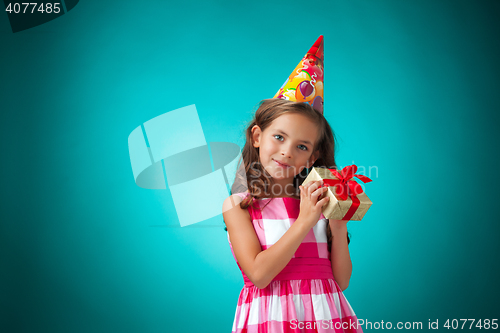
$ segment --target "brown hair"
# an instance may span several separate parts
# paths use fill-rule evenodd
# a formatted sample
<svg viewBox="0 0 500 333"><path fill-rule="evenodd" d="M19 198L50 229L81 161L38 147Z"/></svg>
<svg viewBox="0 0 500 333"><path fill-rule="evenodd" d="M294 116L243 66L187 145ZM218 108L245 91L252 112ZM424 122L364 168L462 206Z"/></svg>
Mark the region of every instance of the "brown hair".
<svg viewBox="0 0 500 333"><path fill-rule="evenodd" d="M319 130L319 134L318 139L313 149L313 153L319 151L319 156L312 167L325 167L331 169L337 169L335 158L335 137L333 131L324 116L314 109L310 104L306 103L295 102L282 99L274 98L261 101L255 113L254 119L248 125L245 132L246 138L246 142L242 150L242 157L243 163L239 160L239 172L237 172L235 181L231 189L231 193L241 193L248 189L249 195L240 203L240 207L244 209L253 204L255 199L260 199L263 193L271 193L271 200L273 197L273 192L268 190L274 183L273 178L269 175L260 162L259 149L253 146L252 133L252 129L256 124L263 131L270 126L272 122L280 116L287 113L297 113L306 116L315 124ZM293 185L297 193L300 186L307 176L308 171L305 167L300 173L295 176ZM328 247L329 251L331 247L332 235L328 224L327 226ZM348 243L351 241L347 235Z"/></svg>

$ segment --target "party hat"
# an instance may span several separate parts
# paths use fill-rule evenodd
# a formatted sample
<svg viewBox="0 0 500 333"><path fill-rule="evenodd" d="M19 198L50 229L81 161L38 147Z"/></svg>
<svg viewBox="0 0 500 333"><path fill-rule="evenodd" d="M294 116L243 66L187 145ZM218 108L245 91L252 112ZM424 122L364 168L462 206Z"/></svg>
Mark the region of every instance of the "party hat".
<svg viewBox="0 0 500 333"><path fill-rule="evenodd" d="M323 36L321 35L316 41L299 63L279 90L274 97L299 102L306 102L312 105L314 109L323 114L323 81L324 71L323 62L324 58L323 45Z"/></svg>

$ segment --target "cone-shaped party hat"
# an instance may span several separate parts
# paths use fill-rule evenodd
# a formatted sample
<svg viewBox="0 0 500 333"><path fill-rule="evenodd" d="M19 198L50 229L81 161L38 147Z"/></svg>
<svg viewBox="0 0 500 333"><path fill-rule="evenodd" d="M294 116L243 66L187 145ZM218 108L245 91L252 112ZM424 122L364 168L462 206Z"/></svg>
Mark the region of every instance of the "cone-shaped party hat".
<svg viewBox="0 0 500 333"><path fill-rule="evenodd" d="M324 58L323 45L323 36L321 35L316 41L299 63L279 90L274 97L299 102L306 102L310 104L319 112L323 115L323 83L324 71L323 62Z"/></svg>

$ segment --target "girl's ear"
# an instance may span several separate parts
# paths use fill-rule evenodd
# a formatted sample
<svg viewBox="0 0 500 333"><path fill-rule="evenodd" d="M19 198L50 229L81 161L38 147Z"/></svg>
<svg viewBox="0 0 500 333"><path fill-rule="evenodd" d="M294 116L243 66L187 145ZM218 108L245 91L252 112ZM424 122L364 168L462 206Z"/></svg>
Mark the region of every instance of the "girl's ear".
<svg viewBox="0 0 500 333"><path fill-rule="evenodd" d="M252 141L252 143L253 147L257 148L260 147L260 143L262 132L259 126L258 125L254 125L251 130L252 135L251 135L253 143Z"/></svg>
<svg viewBox="0 0 500 333"><path fill-rule="evenodd" d="M307 168L311 168L312 166L319 157L320 152L318 151L317 151L313 153L309 159L307 163Z"/></svg>

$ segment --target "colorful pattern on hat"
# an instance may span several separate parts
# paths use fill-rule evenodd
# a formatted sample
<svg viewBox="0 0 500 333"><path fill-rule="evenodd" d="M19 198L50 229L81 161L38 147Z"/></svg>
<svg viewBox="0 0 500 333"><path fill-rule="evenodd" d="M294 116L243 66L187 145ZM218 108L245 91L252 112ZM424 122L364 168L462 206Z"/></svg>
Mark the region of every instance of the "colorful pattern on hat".
<svg viewBox="0 0 500 333"><path fill-rule="evenodd" d="M306 102L310 104L319 112L323 115L323 81L324 71L323 62L324 58L323 45L323 36L321 35L316 41L299 63L279 90L274 97L299 102Z"/></svg>

